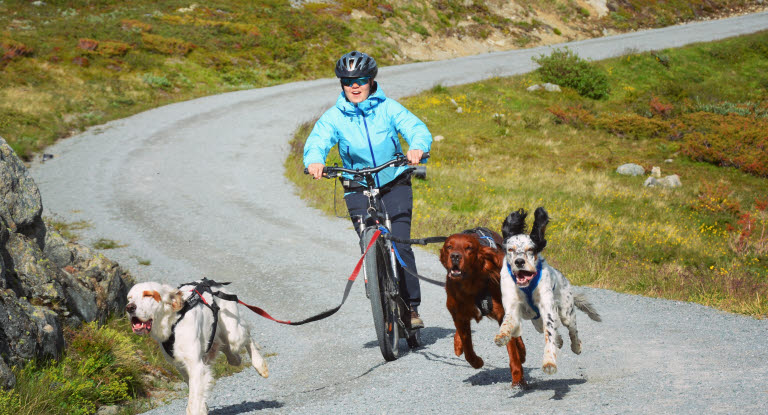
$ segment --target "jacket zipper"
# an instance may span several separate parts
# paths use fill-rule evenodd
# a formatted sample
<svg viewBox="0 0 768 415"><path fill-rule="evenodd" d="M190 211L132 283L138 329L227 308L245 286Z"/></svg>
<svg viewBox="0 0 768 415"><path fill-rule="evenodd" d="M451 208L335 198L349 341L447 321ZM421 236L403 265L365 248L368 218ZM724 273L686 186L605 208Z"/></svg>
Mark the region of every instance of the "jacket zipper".
<svg viewBox="0 0 768 415"><path fill-rule="evenodd" d="M377 163L376 162L371 140L366 120L365 114L361 109L361 114L363 121L368 142L373 164L374 166L372 167L377 167ZM380 184L379 180L378 173L376 173L376 181L377 187L381 187Z"/></svg>

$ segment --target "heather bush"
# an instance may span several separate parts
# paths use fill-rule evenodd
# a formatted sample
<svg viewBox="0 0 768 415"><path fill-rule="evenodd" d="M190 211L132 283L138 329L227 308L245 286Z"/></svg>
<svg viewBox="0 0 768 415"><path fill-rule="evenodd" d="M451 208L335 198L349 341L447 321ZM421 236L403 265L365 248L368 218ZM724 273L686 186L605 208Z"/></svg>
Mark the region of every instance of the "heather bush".
<svg viewBox="0 0 768 415"><path fill-rule="evenodd" d="M609 114L602 114L597 118L596 123L597 127L623 138L638 140L643 139L661 137L665 138L674 134L674 129L670 123L661 119L644 117L640 115L630 113L622 114Z"/></svg>
<svg viewBox="0 0 768 415"><path fill-rule="evenodd" d="M601 99L607 97L609 93L609 87L607 75L597 66L581 58L574 52L568 49L556 49L548 56L540 55L531 59L541 66L537 70L543 81L575 89L582 96L593 99Z"/></svg>
<svg viewBox="0 0 768 415"><path fill-rule="evenodd" d="M558 105L555 105L547 109L555 118L555 122L572 126L576 128L582 128L593 125L595 121L594 115L588 110L579 105L569 106L564 108Z"/></svg>
<svg viewBox="0 0 768 415"><path fill-rule="evenodd" d="M735 167L745 172L761 177L768 177L768 121L762 118L746 117L734 114L724 115L700 112L685 115L679 118L684 124L687 131L683 136L682 152L694 160L709 162L720 166Z"/></svg>

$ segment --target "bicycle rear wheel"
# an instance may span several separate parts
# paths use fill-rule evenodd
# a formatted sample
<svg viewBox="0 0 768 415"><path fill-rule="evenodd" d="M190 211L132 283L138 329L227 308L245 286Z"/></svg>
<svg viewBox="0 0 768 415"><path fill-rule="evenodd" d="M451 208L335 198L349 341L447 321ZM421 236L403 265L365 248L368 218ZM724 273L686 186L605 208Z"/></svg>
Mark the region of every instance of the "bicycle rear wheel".
<svg viewBox="0 0 768 415"><path fill-rule="evenodd" d="M394 299L397 292L394 275L389 262L389 253L384 239L378 239L366 255L364 262L368 284L369 296L378 343L382 354L386 361L393 361L399 357L399 329L397 321L399 310L397 303ZM365 229L362 238L365 247L369 244L376 230L375 226Z"/></svg>

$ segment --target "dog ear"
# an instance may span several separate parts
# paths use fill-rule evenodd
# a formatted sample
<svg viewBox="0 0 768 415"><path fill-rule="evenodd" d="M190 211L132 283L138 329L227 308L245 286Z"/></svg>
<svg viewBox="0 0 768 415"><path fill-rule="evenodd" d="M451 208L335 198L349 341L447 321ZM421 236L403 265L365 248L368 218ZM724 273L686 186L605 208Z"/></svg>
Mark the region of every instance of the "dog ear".
<svg viewBox="0 0 768 415"><path fill-rule="evenodd" d="M522 208L518 210L509 214L507 218L504 221L502 227L502 235L505 242L509 237L520 234L525 232L525 220L528 213Z"/></svg>
<svg viewBox="0 0 768 415"><path fill-rule="evenodd" d="M182 292L177 290L177 291L173 293L172 292L170 297L172 310L176 312L180 311L183 307L184 305L184 301Z"/></svg>
<svg viewBox="0 0 768 415"><path fill-rule="evenodd" d="M535 254L540 253L546 246L547 242L545 238L545 233L546 227L549 221L549 217L546 211L543 207L538 207L534 213L534 222L530 236L535 245Z"/></svg>
<svg viewBox="0 0 768 415"><path fill-rule="evenodd" d="M499 250L486 246L481 246L481 257L483 260L483 272L487 274L498 275L500 271L504 257Z"/></svg>

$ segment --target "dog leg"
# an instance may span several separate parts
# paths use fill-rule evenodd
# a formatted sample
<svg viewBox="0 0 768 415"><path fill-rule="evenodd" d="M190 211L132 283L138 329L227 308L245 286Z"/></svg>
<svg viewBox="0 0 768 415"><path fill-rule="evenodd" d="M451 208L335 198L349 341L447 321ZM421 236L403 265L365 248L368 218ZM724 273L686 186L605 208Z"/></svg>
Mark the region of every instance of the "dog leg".
<svg viewBox="0 0 768 415"><path fill-rule="evenodd" d="M458 331L456 331L454 335L454 350L455 354L457 357L462 355L464 351L463 348L462 340L461 339Z"/></svg>
<svg viewBox="0 0 768 415"><path fill-rule="evenodd" d="M269 376L269 372L266 361L262 357L259 352L255 343L251 340L248 344L247 351L251 359L252 365L262 377L266 378Z"/></svg>
<svg viewBox="0 0 768 415"><path fill-rule="evenodd" d="M571 345L571 351L577 355L581 353L581 342L578 336L574 304L571 295L566 295L559 310L560 314L560 319L563 325L568 329Z"/></svg>
<svg viewBox="0 0 768 415"><path fill-rule="evenodd" d="M512 377L512 386L520 386L525 384L522 365L525 359L525 349L521 337L512 338L506 345L510 361L509 364ZM522 347L522 353L520 352Z"/></svg>
<svg viewBox="0 0 768 415"><path fill-rule="evenodd" d="M553 303L552 299L542 301L548 306L540 306L541 312L541 320L543 320L545 325L545 344L542 370L547 374L552 375L557 372L557 366L556 362L558 349L556 344L557 330L557 322L560 320L553 309Z"/></svg>
<svg viewBox="0 0 768 415"><path fill-rule="evenodd" d="M240 366L242 363L242 359L238 351L233 351L229 344L225 343L221 346L221 350L225 355L227 359L228 364L232 366Z"/></svg>
<svg viewBox="0 0 768 415"><path fill-rule="evenodd" d="M463 349L464 355L466 360L473 368L478 369L484 365L483 359L476 355L473 349L471 334L470 320L453 320L456 328L456 334L454 337L454 343L455 351L457 350L456 343L456 337L458 336L460 342Z"/></svg>
<svg viewBox="0 0 768 415"><path fill-rule="evenodd" d="M210 389L213 383L213 378L210 366L198 361L191 364L186 364L190 376L188 405L186 411L187 415L207 415L207 407L206 403Z"/></svg>
<svg viewBox="0 0 768 415"><path fill-rule="evenodd" d="M503 262L502 269L500 276L500 285L502 296L502 304L505 314L500 327L499 332L494 339L495 344L500 347L508 343L514 337L518 337L521 335L520 312L520 307L516 284L507 270L506 261L506 257Z"/></svg>
<svg viewBox="0 0 768 415"><path fill-rule="evenodd" d="M519 317L515 316L516 312L511 314L506 314L500 327L499 332L494 339L495 344L500 347L510 342L512 338L520 337L521 333L521 326Z"/></svg>

